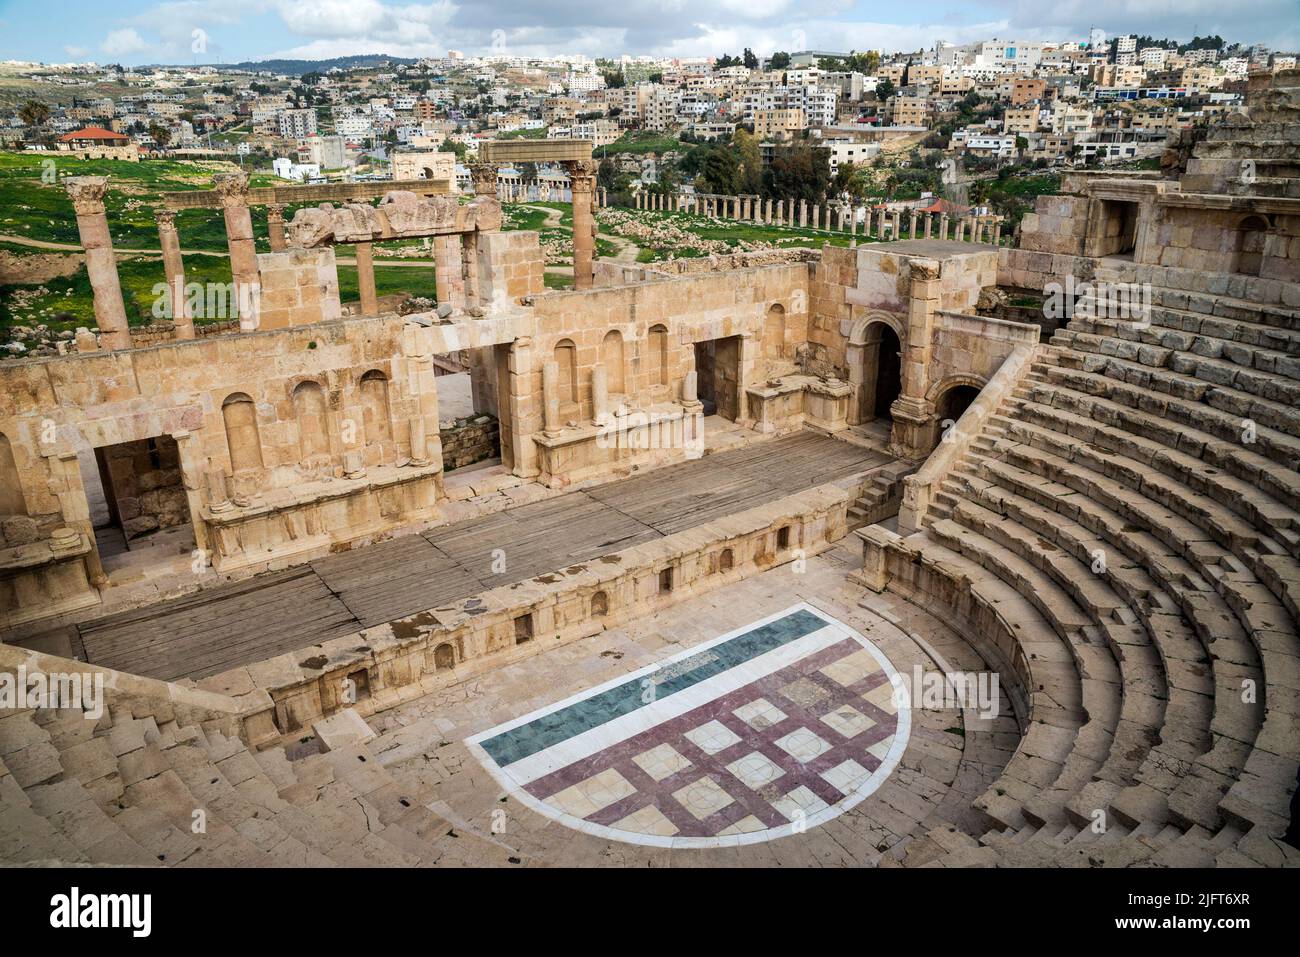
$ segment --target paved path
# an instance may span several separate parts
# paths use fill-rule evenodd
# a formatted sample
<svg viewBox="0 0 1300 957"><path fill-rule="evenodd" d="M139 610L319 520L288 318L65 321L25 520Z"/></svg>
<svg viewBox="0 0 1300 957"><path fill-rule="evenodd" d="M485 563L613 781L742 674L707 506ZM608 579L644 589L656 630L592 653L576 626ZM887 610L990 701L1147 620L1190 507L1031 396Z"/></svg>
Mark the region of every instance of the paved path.
<svg viewBox="0 0 1300 957"><path fill-rule="evenodd" d="M884 454L812 433L802 433L648 472L643 475L384 542L77 626L85 660L123 671L170 680L211 675L427 609L458 602L493 587L513 583L688 528L815 486L873 469L890 461ZM494 549L504 549L506 570L498 574L493 571Z"/></svg>

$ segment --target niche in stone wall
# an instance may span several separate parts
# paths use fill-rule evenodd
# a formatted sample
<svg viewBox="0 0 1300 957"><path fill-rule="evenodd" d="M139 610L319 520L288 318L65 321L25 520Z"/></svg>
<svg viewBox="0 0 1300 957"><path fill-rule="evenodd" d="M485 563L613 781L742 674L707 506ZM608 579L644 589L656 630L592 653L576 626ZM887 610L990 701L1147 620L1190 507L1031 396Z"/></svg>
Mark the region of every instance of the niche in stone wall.
<svg viewBox="0 0 1300 957"><path fill-rule="evenodd" d="M360 395L364 421L365 439L368 445L377 445L391 440L392 434L387 377L380 370L370 370L363 375L360 382Z"/></svg>
<svg viewBox="0 0 1300 957"><path fill-rule="evenodd" d="M668 331L665 325L657 324L649 328L647 345L648 355L648 378L651 386L665 386L669 384L668 377Z"/></svg>
<svg viewBox="0 0 1300 957"><path fill-rule="evenodd" d="M11 444L7 436L0 432L0 516L27 515L27 509Z"/></svg>
<svg viewBox="0 0 1300 957"><path fill-rule="evenodd" d="M624 349L623 338L619 330L611 330L603 337L601 353L601 361L606 371L607 381L607 390L609 394L624 394L626 390L624 363Z"/></svg>
<svg viewBox="0 0 1300 957"><path fill-rule="evenodd" d="M255 404L249 396L243 393L233 393L223 403L222 413L231 463L232 472L237 473L243 470L261 468L263 464L256 414Z"/></svg>
<svg viewBox="0 0 1300 957"><path fill-rule="evenodd" d="M323 389L318 383L309 380L301 383L294 389L293 396L294 411L299 433L299 450L303 460L307 460L320 456L328 456L330 452L327 419L327 400Z"/></svg>

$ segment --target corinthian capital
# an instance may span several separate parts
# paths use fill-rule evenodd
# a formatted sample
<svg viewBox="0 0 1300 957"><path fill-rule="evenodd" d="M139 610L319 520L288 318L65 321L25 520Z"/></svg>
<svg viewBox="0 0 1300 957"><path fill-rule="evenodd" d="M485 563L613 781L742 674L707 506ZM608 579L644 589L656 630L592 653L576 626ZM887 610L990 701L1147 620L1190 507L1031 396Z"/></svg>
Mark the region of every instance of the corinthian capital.
<svg viewBox="0 0 1300 957"><path fill-rule="evenodd" d="M222 205L226 207L248 205L249 181L247 174L240 172L216 174L213 179L214 189L218 194Z"/></svg>
<svg viewBox="0 0 1300 957"><path fill-rule="evenodd" d="M91 215L104 212L103 200L107 190L108 180L107 176L82 176L67 178L63 183L73 203L77 215Z"/></svg>

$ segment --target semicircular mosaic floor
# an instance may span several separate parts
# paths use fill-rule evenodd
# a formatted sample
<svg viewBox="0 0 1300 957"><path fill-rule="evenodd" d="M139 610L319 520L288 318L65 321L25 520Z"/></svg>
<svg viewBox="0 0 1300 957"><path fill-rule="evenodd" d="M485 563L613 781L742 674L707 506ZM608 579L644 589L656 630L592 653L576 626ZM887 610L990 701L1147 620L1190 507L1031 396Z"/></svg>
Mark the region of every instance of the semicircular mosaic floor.
<svg viewBox="0 0 1300 957"><path fill-rule="evenodd" d="M879 649L848 626L802 602L654 664L473 736L465 744L504 787L534 811L584 832L611 839L661 847L717 847L767 841L825 823L865 799L889 776L905 750L911 724L902 679Z"/></svg>

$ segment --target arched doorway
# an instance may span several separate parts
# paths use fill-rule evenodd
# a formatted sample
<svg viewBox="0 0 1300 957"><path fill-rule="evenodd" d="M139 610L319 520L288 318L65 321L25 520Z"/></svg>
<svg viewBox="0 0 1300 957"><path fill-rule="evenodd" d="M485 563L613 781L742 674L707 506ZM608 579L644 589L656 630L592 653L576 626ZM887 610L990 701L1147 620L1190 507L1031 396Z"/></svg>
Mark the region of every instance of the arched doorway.
<svg viewBox="0 0 1300 957"><path fill-rule="evenodd" d="M873 351L869 348L866 362L874 358L876 373L874 387L864 399L870 402L869 414L863 417L863 422L875 419L893 419L889 409L901 392L901 346L898 336L890 326L884 323L875 323L870 329L875 338L874 357L869 354ZM871 345L870 333L867 345Z"/></svg>
<svg viewBox="0 0 1300 957"><path fill-rule="evenodd" d="M942 393L936 404L936 415L938 426L936 441L942 441L944 436L979 395L979 387L969 384L955 384Z"/></svg>

